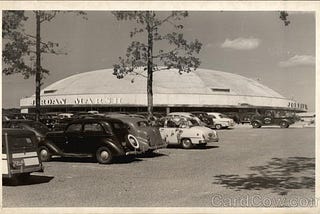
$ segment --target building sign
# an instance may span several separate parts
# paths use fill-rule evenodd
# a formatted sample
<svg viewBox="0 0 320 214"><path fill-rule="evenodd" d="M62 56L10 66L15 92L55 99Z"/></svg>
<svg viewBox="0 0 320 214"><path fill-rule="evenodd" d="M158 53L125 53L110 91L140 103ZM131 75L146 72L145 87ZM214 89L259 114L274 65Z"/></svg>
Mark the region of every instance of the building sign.
<svg viewBox="0 0 320 214"><path fill-rule="evenodd" d="M56 98L46 97L42 97L40 100L40 105L46 106L47 105L87 105L116 104L120 104L122 103L122 99L118 97L74 97L62 98L54 97ZM32 100L32 105L35 106L35 99Z"/></svg>
<svg viewBox="0 0 320 214"><path fill-rule="evenodd" d="M293 102L289 102L288 105L289 108L300 109L304 110L308 110L308 108L306 104L299 103Z"/></svg>

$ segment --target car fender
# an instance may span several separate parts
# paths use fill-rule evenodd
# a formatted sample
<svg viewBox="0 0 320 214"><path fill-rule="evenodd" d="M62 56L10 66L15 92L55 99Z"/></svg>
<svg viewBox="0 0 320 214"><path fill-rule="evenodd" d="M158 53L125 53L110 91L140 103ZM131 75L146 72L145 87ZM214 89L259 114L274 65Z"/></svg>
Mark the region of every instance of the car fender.
<svg viewBox="0 0 320 214"><path fill-rule="evenodd" d="M108 147L111 151L112 149L112 152L114 152L116 156L125 155L125 152L123 148L115 143L109 140L105 140L103 146L104 146Z"/></svg>
<svg viewBox="0 0 320 214"><path fill-rule="evenodd" d="M260 120L256 119L255 119L251 121L251 125L253 122L258 122L260 125L264 123Z"/></svg>
<svg viewBox="0 0 320 214"><path fill-rule="evenodd" d="M53 142L46 140L48 141L43 142L45 143L41 143L40 142L39 147L41 146L45 146L55 154L63 154L63 153L56 145L55 146Z"/></svg>
<svg viewBox="0 0 320 214"><path fill-rule="evenodd" d="M204 138L202 137L204 133L202 130L196 129L197 130L191 129L184 129L183 132L182 131L179 138L179 142L181 142L182 139L190 139L194 145L195 144L200 140Z"/></svg>
<svg viewBox="0 0 320 214"><path fill-rule="evenodd" d="M287 122L289 124L293 124L294 122L288 119L282 119L282 121L281 119L279 123L281 123L283 121Z"/></svg>

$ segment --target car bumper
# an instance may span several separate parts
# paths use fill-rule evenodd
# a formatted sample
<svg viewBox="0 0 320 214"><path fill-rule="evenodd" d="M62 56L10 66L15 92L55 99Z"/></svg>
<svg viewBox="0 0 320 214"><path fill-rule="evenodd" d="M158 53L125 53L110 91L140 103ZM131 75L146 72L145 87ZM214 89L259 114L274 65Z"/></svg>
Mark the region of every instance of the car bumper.
<svg viewBox="0 0 320 214"><path fill-rule="evenodd" d="M164 148L166 148L168 144L166 143L150 146L149 142L145 141L147 140L142 140L141 138L139 139L138 137L139 145L140 145L139 148L140 151L145 152L150 150L154 150Z"/></svg>
<svg viewBox="0 0 320 214"><path fill-rule="evenodd" d="M205 139L206 143L208 143L219 142L219 138L214 138L206 140Z"/></svg>
<svg viewBox="0 0 320 214"><path fill-rule="evenodd" d="M14 169L10 169L10 173L8 174L3 174L3 177L7 177L9 178L13 176L13 175L25 173L40 172L44 172L44 170L42 169L44 169L42 165L38 165L40 166L28 167L29 168Z"/></svg>
<svg viewBox="0 0 320 214"><path fill-rule="evenodd" d="M126 156L131 155L136 155L141 154L144 152L142 151L134 150L136 151L127 151L125 154Z"/></svg>

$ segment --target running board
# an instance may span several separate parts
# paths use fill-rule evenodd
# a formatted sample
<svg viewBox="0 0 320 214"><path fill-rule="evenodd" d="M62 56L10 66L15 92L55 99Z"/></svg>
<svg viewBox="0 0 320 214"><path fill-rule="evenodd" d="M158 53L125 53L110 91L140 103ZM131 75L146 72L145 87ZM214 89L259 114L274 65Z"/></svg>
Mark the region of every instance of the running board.
<svg viewBox="0 0 320 214"><path fill-rule="evenodd" d="M93 155L89 154L84 154L70 153L64 153L60 156L65 157L76 157L80 158L93 157Z"/></svg>

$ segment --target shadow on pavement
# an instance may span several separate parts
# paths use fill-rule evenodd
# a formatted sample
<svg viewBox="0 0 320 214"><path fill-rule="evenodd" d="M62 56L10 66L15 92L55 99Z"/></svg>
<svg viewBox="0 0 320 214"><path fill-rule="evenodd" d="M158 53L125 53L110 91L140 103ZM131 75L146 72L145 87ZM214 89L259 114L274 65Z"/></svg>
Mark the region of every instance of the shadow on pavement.
<svg viewBox="0 0 320 214"><path fill-rule="evenodd" d="M168 145L167 148L170 149L175 149L190 150L205 150L210 149L219 148L219 146L210 146L212 145L200 146L198 145L197 147L197 145L190 149L185 149L183 148L179 145Z"/></svg>
<svg viewBox="0 0 320 214"><path fill-rule="evenodd" d="M96 158L86 158L68 157L64 157L58 158L58 157L52 159L51 162L61 162L78 163L99 163L94 159ZM142 161L142 160L137 158L134 156L122 156L120 157L114 157L111 164L121 164L135 162ZM107 163L106 165L108 165Z"/></svg>
<svg viewBox="0 0 320 214"><path fill-rule="evenodd" d="M215 180L212 184L219 184L227 188L237 190L235 191L248 190L256 190L269 189L273 192L282 195L286 195L290 190L297 189L315 189L315 158L301 157L290 157L288 158L272 158L266 165L250 167L253 173L242 176L233 174L227 175L220 175L214 176Z"/></svg>
<svg viewBox="0 0 320 214"><path fill-rule="evenodd" d="M156 152L146 152L148 153L143 153L136 156L139 158L154 158L164 156L168 156L168 155Z"/></svg>
<svg viewBox="0 0 320 214"><path fill-rule="evenodd" d="M3 186L18 186L33 185L38 184L51 182L50 181L55 177L51 176L33 175L29 175L31 176L24 180L22 180L16 181L18 180L14 179L3 178Z"/></svg>

